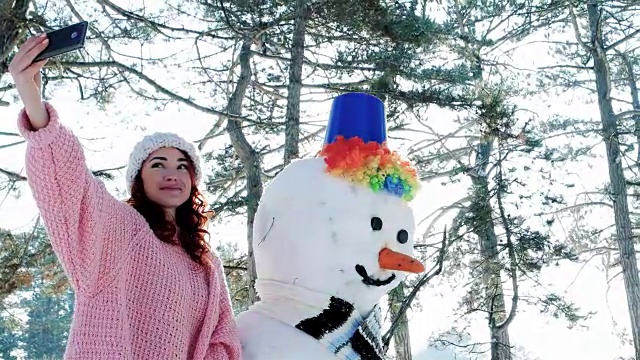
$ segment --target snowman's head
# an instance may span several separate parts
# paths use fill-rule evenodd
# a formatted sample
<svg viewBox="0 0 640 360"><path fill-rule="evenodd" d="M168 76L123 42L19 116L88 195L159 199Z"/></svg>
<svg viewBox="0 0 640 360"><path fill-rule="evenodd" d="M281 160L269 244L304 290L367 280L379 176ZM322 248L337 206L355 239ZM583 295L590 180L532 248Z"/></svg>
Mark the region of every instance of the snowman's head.
<svg viewBox="0 0 640 360"><path fill-rule="evenodd" d="M298 160L291 163L266 187L257 212L254 227L253 248L258 278L292 284L341 298L352 303L360 312L367 314L384 294L398 285L411 272L422 272L425 267L412 257L414 230L415 223L412 211L407 202L413 195L417 186L414 173L409 181L396 171L395 178L390 169L408 165L397 161L397 154L389 152L385 156L369 157L362 155L362 151L367 151L366 145L360 140L359 155L351 154L350 160L342 161L345 141L323 151L323 157ZM383 176L376 176L375 172L382 169Z"/></svg>

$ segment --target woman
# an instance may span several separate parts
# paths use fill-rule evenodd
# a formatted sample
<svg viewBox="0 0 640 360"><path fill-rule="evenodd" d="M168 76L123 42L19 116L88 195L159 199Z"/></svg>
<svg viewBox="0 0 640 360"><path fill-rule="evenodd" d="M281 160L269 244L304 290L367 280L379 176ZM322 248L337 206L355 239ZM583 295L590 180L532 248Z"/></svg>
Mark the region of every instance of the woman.
<svg viewBox="0 0 640 360"><path fill-rule="evenodd" d="M125 202L118 201L109 194L102 183L95 179L87 168L81 144L68 128L61 125L54 107L41 101L40 92L41 82L40 71L46 60L32 64L34 57L47 46L46 34L28 39L21 47L10 65L9 69L24 105L19 117L19 130L27 141L26 170L30 186L40 211L53 247L75 291L76 297L74 316L64 359L241 359L240 346L221 263L210 251L204 240L207 219L204 213L205 203L196 186L201 176L199 160L193 145L174 134L155 134L144 138L131 153L126 176L131 198Z"/></svg>

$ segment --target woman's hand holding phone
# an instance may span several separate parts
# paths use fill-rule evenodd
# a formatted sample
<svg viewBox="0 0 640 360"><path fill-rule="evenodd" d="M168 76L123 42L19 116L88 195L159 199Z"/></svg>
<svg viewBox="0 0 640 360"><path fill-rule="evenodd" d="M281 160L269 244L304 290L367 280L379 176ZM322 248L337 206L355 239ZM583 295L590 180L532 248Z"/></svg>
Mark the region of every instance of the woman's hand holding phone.
<svg viewBox="0 0 640 360"><path fill-rule="evenodd" d="M19 95L24 105L27 114L34 130L38 130L45 127L49 121L49 117L41 98L41 89L42 83L41 70L47 61L47 59L36 62L32 61L47 47L48 41L46 33L29 38L21 47L9 65L9 70Z"/></svg>

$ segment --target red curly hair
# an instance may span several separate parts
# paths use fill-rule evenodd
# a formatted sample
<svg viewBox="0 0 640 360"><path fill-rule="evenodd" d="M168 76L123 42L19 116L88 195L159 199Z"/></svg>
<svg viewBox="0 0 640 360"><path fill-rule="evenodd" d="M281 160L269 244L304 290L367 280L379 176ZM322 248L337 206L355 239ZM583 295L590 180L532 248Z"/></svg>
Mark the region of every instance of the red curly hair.
<svg viewBox="0 0 640 360"><path fill-rule="evenodd" d="M131 195L125 202L135 208L145 219L156 236L165 243L175 243L174 239L177 232L179 243L194 262L203 265L210 263L208 256L210 248L205 240L205 236L211 236L206 229L210 218L210 211L206 211L207 202L195 183L194 166L192 161L187 154L183 152L189 163L188 170L191 176L191 192L189 200L176 208L175 217L175 225L166 219L164 210L157 204L148 198L144 190L143 182L139 171L132 186Z"/></svg>

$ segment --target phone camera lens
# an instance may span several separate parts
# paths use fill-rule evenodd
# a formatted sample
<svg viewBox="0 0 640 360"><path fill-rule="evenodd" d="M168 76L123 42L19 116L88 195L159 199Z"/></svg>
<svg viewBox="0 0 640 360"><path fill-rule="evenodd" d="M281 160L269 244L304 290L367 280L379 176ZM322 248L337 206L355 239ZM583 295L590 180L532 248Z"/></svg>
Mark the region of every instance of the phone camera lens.
<svg viewBox="0 0 640 360"><path fill-rule="evenodd" d="M77 32L73 32L71 35L71 38L74 39L76 38L78 34Z"/></svg>

